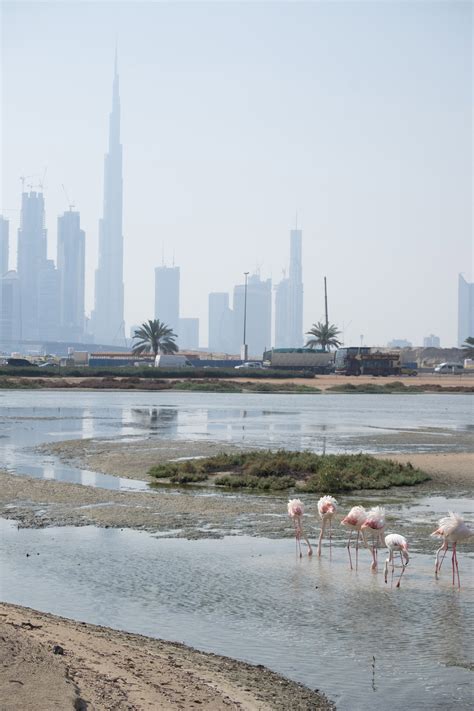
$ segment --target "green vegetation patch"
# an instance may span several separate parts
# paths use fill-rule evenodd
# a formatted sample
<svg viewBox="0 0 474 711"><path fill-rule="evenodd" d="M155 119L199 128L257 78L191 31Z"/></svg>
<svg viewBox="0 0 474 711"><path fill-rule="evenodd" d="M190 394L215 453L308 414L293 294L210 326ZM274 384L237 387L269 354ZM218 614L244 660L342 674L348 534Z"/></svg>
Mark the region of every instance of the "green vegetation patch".
<svg viewBox="0 0 474 711"><path fill-rule="evenodd" d="M173 381L171 385L172 390L201 392L246 393L250 393L254 392L261 393L311 393L320 392L319 388L293 383L286 383L248 382L238 382L223 380L206 379L198 380Z"/></svg>
<svg viewBox="0 0 474 711"><path fill-rule="evenodd" d="M281 450L275 452L264 450L256 450L229 454L221 453L213 457L177 462L168 462L151 468L148 473L152 477L159 479L167 478L174 483L183 483L205 481L212 473L221 473L214 480L214 485L234 489L250 489L266 491L274 491L294 489L307 492L344 492L362 489L384 489L393 486L414 485L430 479L426 473L413 467L410 463L404 464L363 454L319 455L308 451L296 452Z"/></svg>

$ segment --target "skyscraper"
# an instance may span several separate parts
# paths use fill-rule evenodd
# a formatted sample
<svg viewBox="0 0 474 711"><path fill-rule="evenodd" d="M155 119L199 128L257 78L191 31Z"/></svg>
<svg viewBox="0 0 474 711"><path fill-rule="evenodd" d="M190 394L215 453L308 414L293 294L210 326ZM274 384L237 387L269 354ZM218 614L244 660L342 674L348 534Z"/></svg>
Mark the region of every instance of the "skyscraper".
<svg viewBox="0 0 474 711"><path fill-rule="evenodd" d="M195 350L199 348L199 318L179 318L179 329L177 342L180 349L183 350Z"/></svg>
<svg viewBox="0 0 474 711"><path fill-rule="evenodd" d="M9 223L7 219L0 215L0 277L8 271L9 257Z"/></svg>
<svg viewBox="0 0 474 711"><path fill-rule="evenodd" d="M233 313L229 306L229 294L222 292L209 293L208 302L208 311L209 325L208 346L209 350L218 353L238 353L240 348L240 342L233 337Z"/></svg>
<svg viewBox="0 0 474 711"><path fill-rule="evenodd" d="M16 349L17 343L20 339L20 282L16 271L9 271L0 277L0 349L10 352Z"/></svg>
<svg viewBox="0 0 474 711"><path fill-rule="evenodd" d="M272 300L272 284L271 279L262 281L257 273L248 277L247 296L246 335L249 356L255 358L262 358L264 350L271 346ZM245 284L234 286L233 308L234 316L234 335L236 344L243 345L243 331L245 296Z"/></svg>
<svg viewBox="0 0 474 711"><path fill-rule="evenodd" d="M104 189L103 216L99 223L99 260L95 278L95 306L92 317L92 329L96 342L113 345L118 344L123 345L125 340L124 323L123 247L122 220L122 146L120 142L120 110L119 81L116 55L114 71L112 109L109 120L109 143L104 165Z"/></svg>
<svg viewBox="0 0 474 711"><path fill-rule="evenodd" d="M275 287L275 348L281 348L290 347L289 308L289 278L283 278Z"/></svg>
<svg viewBox="0 0 474 711"><path fill-rule="evenodd" d="M180 271L180 267L169 267L163 266L155 268L155 318L169 327L179 336L179 299Z"/></svg>
<svg viewBox="0 0 474 711"><path fill-rule="evenodd" d="M291 346L296 347L302 346L304 338L303 333L303 293L302 270L302 230L295 229L290 231L290 255L289 286L288 290L289 298L289 338Z"/></svg>
<svg viewBox="0 0 474 711"><path fill-rule="evenodd" d="M474 337L474 283L467 282L463 275L459 273L458 284L458 345L461 346L468 337Z"/></svg>
<svg viewBox="0 0 474 711"><path fill-rule="evenodd" d="M303 293L302 270L302 231L296 228L290 231L290 263L289 276L278 284L275 290L275 347L300 347L304 344L303 325Z"/></svg>
<svg viewBox="0 0 474 711"><path fill-rule="evenodd" d="M21 305L20 324L21 339L34 340L39 338L40 334L39 307L39 276L47 261L47 232L45 228L44 203L43 193L32 192L22 192L22 201L20 221L20 227L18 231L18 275L20 283L20 301Z"/></svg>
<svg viewBox="0 0 474 711"><path fill-rule="evenodd" d="M53 260L46 260L39 272L38 277L38 309L39 331L39 338L51 341L55 341L59 340L60 298L60 288L59 273L56 268Z"/></svg>
<svg viewBox="0 0 474 711"><path fill-rule="evenodd" d="M85 281L85 233L80 227L80 213L71 209L58 218L57 266L59 271L60 293L59 297L60 309L60 315L59 319L61 340L81 341L84 334L84 303Z"/></svg>

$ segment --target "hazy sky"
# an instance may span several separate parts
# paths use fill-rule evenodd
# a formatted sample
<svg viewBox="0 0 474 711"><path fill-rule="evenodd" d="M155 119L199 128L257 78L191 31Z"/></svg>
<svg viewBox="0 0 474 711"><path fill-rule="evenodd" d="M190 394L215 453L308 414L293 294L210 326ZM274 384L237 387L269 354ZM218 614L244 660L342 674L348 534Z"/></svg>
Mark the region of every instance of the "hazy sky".
<svg viewBox="0 0 474 711"><path fill-rule="evenodd" d="M470 2L356 2L57 2L2 2L2 179L0 209L11 222L11 266L16 265L16 244L22 175L41 174L47 166L45 193L50 256L56 258L56 216L68 207L62 184L80 212L87 243L86 309L91 310L103 190L103 165L111 100L114 46L118 38L124 163L125 316L128 327L153 316L154 266L173 259L181 268L181 316L201 318L201 344L207 344L207 292L232 290L244 271L258 269L277 283L289 259L289 233L296 211L303 230L304 330L324 315L323 276L328 278L330 320L345 328L345 343L384 344L392 338L407 338L418 345L429 332L441 336L442 345L455 345L457 333L457 274L472 278L472 7Z"/></svg>

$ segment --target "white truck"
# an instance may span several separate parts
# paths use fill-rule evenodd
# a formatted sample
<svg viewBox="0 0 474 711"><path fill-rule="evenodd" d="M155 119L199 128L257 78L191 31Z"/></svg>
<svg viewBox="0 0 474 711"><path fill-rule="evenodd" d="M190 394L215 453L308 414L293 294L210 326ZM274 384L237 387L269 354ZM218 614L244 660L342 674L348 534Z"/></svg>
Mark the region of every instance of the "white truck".
<svg viewBox="0 0 474 711"><path fill-rule="evenodd" d="M169 369L188 367L193 367L191 362L184 355L172 354L158 354L155 359L155 367L158 368L171 368Z"/></svg>

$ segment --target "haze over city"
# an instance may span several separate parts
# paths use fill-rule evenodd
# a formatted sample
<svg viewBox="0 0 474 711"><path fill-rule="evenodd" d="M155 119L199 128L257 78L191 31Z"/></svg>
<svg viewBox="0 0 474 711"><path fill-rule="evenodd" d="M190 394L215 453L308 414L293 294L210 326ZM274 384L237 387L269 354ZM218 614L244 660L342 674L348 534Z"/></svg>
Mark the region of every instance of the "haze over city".
<svg viewBox="0 0 474 711"><path fill-rule="evenodd" d="M248 270L278 283L289 266L289 233L297 218L302 235L305 331L324 315L323 276L328 278L330 320L345 330L344 342L383 344L400 337L421 345L423 336L435 332L448 347L457 341L457 276L461 272L472 278L471 149L471 7L469 3L168 3L24 3L2 2L2 178L0 211L10 222L10 269L15 266L22 174L33 187L44 181L49 258L56 258L56 218L73 203L80 214L86 242L86 312L94 307L94 276L98 254L98 221L102 214L104 157L107 148L115 47L117 41L122 124L124 269L126 329L154 315L154 267L175 262L181 269L181 315L201 318L200 345L207 345L208 292L230 292Z"/></svg>

